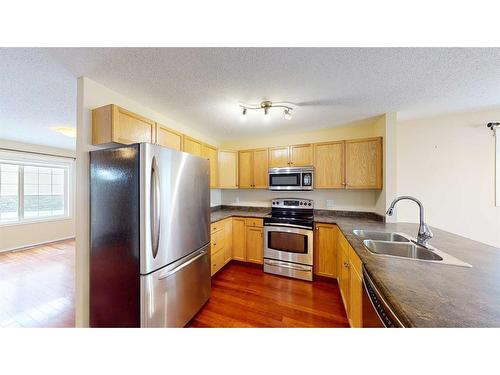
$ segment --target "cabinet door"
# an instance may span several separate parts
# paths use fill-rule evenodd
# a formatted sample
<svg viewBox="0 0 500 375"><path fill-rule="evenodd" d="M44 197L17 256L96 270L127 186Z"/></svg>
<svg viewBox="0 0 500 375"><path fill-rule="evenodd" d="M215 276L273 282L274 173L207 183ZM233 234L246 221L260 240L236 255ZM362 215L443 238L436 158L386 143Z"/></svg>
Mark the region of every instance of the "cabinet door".
<svg viewBox="0 0 500 375"><path fill-rule="evenodd" d="M263 229L258 227L250 227L246 226L246 261L254 263L263 264Z"/></svg>
<svg viewBox="0 0 500 375"><path fill-rule="evenodd" d="M268 148L264 149L259 149L253 150L253 188L259 188L264 189L268 188Z"/></svg>
<svg viewBox="0 0 500 375"><path fill-rule="evenodd" d="M208 145L203 144L205 145L202 145L202 149L203 157L209 159L210 165L210 188L216 188L218 185L218 153L216 148Z"/></svg>
<svg viewBox="0 0 500 375"><path fill-rule="evenodd" d="M349 300L350 305L349 312L349 320L352 328L360 328L363 326L362 321L362 295L363 291L362 278L358 273L354 267L350 267L350 276L349 291L350 295Z"/></svg>
<svg viewBox="0 0 500 375"><path fill-rule="evenodd" d="M198 156L202 157L203 155L203 146L201 142L195 139L191 138L187 136L183 136L183 151Z"/></svg>
<svg viewBox="0 0 500 375"><path fill-rule="evenodd" d="M345 165L346 173L346 188L351 189L382 189L382 138L368 138L370 139L349 140L345 142L346 161Z"/></svg>
<svg viewBox="0 0 500 375"><path fill-rule="evenodd" d="M233 249L232 254L233 259L241 261L246 261L246 241L245 218L232 218L232 228L233 238L232 245Z"/></svg>
<svg viewBox="0 0 500 375"><path fill-rule="evenodd" d="M314 270L315 274L322 276L335 278L337 275L337 254L338 232L337 226L324 224L315 224L315 240L314 255L315 253Z"/></svg>
<svg viewBox="0 0 500 375"><path fill-rule="evenodd" d="M349 274L349 262L347 253L345 251L341 251L341 261L342 263L340 279L340 288L342 297L348 318L350 316L349 287L349 283L350 279Z"/></svg>
<svg viewBox="0 0 500 375"><path fill-rule="evenodd" d="M182 134L171 129L163 125L156 123L156 144L173 149L178 151L182 151Z"/></svg>
<svg viewBox="0 0 500 375"><path fill-rule="evenodd" d="M290 146L290 166L294 167L303 166L313 166L313 148L312 144L306 144L304 145L294 145Z"/></svg>
<svg viewBox="0 0 500 375"><path fill-rule="evenodd" d="M219 151L218 160L218 174L219 188L234 189L238 188L238 153L235 151Z"/></svg>
<svg viewBox="0 0 500 375"><path fill-rule="evenodd" d="M315 169L314 182L315 188L345 188L344 161L344 141L333 142L314 144L314 163Z"/></svg>
<svg viewBox="0 0 500 375"><path fill-rule="evenodd" d="M126 110L117 106L113 106L113 119L112 134L113 142L125 144L144 142L154 143L155 126L155 122Z"/></svg>
<svg viewBox="0 0 500 375"><path fill-rule="evenodd" d="M224 245L224 264L228 263L232 258L232 243L233 239L232 232L232 219L226 219L224 223L224 234L225 238Z"/></svg>
<svg viewBox="0 0 500 375"><path fill-rule="evenodd" d="M270 148L269 151L269 166L270 168L275 167L288 167L289 165L289 150L288 146L284 146L286 147L278 147Z"/></svg>
<svg viewBox="0 0 500 375"><path fill-rule="evenodd" d="M250 149L249 151L239 151L238 156L238 162L239 184L238 182L239 188L253 188L253 153Z"/></svg>

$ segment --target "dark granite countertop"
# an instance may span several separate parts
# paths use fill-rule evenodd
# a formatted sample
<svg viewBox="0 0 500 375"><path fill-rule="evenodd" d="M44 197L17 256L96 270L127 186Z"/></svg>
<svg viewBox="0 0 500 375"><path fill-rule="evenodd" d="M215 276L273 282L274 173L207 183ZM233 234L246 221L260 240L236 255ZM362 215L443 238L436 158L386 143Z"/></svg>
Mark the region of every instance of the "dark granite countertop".
<svg viewBox="0 0 500 375"><path fill-rule="evenodd" d="M246 217L261 218L265 216L271 212L271 207L255 207L233 206L219 206L212 208L211 216L211 223L213 223L227 218L233 216L242 217Z"/></svg>
<svg viewBox="0 0 500 375"><path fill-rule="evenodd" d="M314 215L315 222L337 224L362 261L367 272L400 320L408 327L500 327L500 249L432 227L434 236L429 242L436 248L472 265L470 268L373 255L363 245L361 240L352 234L352 230L357 229L402 232L415 237L418 230L418 224L402 223L385 223L373 215L351 216L339 213L328 213L324 211ZM240 216L261 217L268 213L271 209L255 211L251 208L227 210L225 205L221 210L212 213L212 222L231 216Z"/></svg>

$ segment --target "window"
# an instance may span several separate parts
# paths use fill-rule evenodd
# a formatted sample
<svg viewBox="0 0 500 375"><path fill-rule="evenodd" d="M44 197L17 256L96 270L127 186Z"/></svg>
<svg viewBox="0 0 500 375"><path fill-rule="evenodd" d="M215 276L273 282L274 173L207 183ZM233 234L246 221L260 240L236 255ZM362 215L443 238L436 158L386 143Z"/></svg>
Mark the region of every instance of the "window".
<svg viewBox="0 0 500 375"><path fill-rule="evenodd" d="M14 161L0 159L0 224L17 223L48 219L69 217L69 199L68 199L70 164L62 165L43 163L35 161Z"/></svg>

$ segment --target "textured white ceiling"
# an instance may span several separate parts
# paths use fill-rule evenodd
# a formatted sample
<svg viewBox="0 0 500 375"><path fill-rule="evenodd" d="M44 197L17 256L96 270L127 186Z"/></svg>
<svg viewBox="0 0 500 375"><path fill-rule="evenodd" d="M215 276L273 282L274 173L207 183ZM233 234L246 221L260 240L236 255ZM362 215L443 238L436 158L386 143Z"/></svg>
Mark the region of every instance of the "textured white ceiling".
<svg viewBox="0 0 500 375"><path fill-rule="evenodd" d="M21 137L37 134L48 123L74 123L76 97L75 78L83 75L95 80L199 131L221 140L329 127L395 110L407 118L437 113L500 105L500 49L328 48L75 48L56 49L0 50L0 127L0 137L12 138L14 133ZM261 113L250 112L246 123L239 122L239 102L258 103L263 100L286 101L297 104L292 121L284 121L280 111L272 112L271 122L265 123Z"/></svg>

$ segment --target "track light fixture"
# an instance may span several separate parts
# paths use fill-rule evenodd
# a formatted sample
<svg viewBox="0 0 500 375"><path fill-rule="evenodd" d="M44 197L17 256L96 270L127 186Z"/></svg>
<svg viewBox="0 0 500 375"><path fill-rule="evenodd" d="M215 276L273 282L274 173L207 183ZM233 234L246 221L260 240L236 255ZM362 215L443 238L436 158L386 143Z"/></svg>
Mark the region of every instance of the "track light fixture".
<svg viewBox="0 0 500 375"><path fill-rule="evenodd" d="M292 114L293 108L285 104L287 103L274 103L270 101L264 101L257 105L249 105L240 103L240 107L242 107L243 111L241 117L242 121L246 120L246 116L247 110L264 110L264 121L268 121L270 117L270 108L284 108L283 115L284 119L289 120L292 118Z"/></svg>

